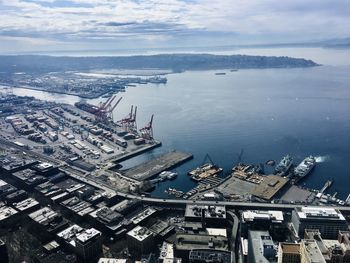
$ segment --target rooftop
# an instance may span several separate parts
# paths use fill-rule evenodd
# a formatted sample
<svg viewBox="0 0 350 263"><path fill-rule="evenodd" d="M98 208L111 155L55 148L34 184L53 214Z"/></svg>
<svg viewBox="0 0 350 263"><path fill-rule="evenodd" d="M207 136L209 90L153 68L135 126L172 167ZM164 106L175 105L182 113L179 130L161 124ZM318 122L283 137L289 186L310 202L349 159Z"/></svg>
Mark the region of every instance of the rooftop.
<svg viewBox="0 0 350 263"><path fill-rule="evenodd" d="M57 234L57 236L63 239L68 243L75 247L76 245L75 239L78 234L83 232L84 230L83 228L75 224L62 231Z"/></svg>
<svg viewBox="0 0 350 263"><path fill-rule="evenodd" d="M300 208L294 208L297 213L300 219L309 219L314 220L312 219L323 220L346 221L344 217L339 210L333 209L335 208L314 207L304 207Z"/></svg>
<svg viewBox="0 0 350 263"><path fill-rule="evenodd" d="M26 199L16 204L16 205L14 204L17 210L22 211L24 211L31 208L36 206L39 205L39 201L38 203L35 199L31 198L27 198L29 199Z"/></svg>
<svg viewBox="0 0 350 263"><path fill-rule="evenodd" d="M60 215L48 207L44 207L30 214L29 215L30 218L40 224L45 225L46 225Z"/></svg>
<svg viewBox="0 0 350 263"><path fill-rule="evenodd" d="M280 243L280 246L283 252L283 253L292 254L300 254L300 244L298 243Z"/></svg>
<svg viewBox="0 0 350 263"><path fill-rule="evenodd" d="M179 250L205 249L212 249L226 251L228 250L228 241L226 237L220 236L215 236L200 234L188 234L180 233L176 235L175 247Z"/></svg>
<svg viewBox="0 0 350 263"><path fill-rule="evenodd" d="M142 241L153 235L153 233L151 231L144 227L140 226L136 226L136 227L127 233L127 235L136 239L139 241Z"/></svg>
<svg viewBox="0 0 350 263"><path fill-rule="evenodd" d="M251 231L250 229L249 234L249 242L252 246L249 246L249 254L253 254L254 256L255 262L266 262L266 263L275 258L276 252L275 246L271 237L268 231Z"/></svg>
<svg viewBox="0 0 350 263"><path fill-rule="evenodd" d="M226 211L225 206L219 206L221 205L215 206L195 205L190 204L192 205L186 205L185 217L200 217L202 216L202 212L204 211L205 217L208 218L226 218Z"/></svg>
<svg viewBox="0 0 350 263"><path fill-rule="evenodd" d="M86 229L81 232L80 233L76 235L76 238L79 242L84 243L85 243L96 238L101 236L101 232L93 228L89 228L91 229Z"/></svg>
<svg viewBox="0 0 350 263"><path fill-rule="evenodd" d="M14 208L5 206L2 206L0 209L0 221L2 221L18 213Z"/></svg>
<svg viewBox="0 0 350 263"><path fill-rule="evenodd" d="M260 211L254 210L256 211L249 210L247 211L242 212L242 221L246 222L250 222L256 220L268 220L280 223L282 223L284 219L283 212L281 211Z"/></svg>
<svg viewBox="0 0 350 263"><path fill-rule="evenodd" d="M320 250L317 245L316 241L314 240L302 240L302 246L305 248L308 259L309 257L309 262L326 263L326 262Z"/></svg>

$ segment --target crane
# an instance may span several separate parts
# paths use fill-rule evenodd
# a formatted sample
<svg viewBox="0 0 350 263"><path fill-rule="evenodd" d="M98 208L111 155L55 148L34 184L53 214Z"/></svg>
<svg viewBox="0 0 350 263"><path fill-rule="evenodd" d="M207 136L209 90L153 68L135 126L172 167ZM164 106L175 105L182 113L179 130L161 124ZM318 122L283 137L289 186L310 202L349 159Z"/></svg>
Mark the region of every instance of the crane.
<svg viewBox="0 0 350 263"><path fill-rule="evenodd" d="M140 129L141 135L144 139L150 140L153 141L153 122L154 114L152 114L150 121L146 126Z"/></svg>
<svg viewBox="0 0 350 263"><path fill-rule="evenodd" d="M98 110L95 115L96 115L96 120L99 121L106 123L106 122L113 121L113 115L112 113L113 111L120 102L122 98L122 97L119 98L116 103L112 106L111 106L116 97L116 95L113 96L106 100L106 102L101 104Z"/></svg>
<svg viewBox="0 0 350 263"><path fill-rule="evenodd" d="M137 107L136 105L134 109L134 107L132 104L131 108L130 113L124 118L118 121L117 123L123 127L125 131L137 132L136 118L137 112Z"/></svg>

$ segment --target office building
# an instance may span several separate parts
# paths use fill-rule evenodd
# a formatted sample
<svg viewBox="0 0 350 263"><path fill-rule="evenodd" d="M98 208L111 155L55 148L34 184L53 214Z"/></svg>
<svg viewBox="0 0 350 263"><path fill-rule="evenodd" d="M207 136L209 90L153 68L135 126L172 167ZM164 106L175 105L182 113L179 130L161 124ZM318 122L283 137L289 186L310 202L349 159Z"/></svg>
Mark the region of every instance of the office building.
<svg viewBox="0 0 350 263"><path fill-rule="evenodd" d="M262 263L277 262L276 257L276 249L272 239L268 231L263 231L249 230L248 235L248 263L255 263L257 262Z"/></svg>
<svg viewBox="0 0 350 263"><path fill-rule="evenodd" d="M295 230L299 237L303 237L306 229L314 229L319 230L323 238L332 239L337 239L339 231L344 231L348 229L348 225L345 218L340 212L340 211L332 208L312 207L303 207L301 208L295 208L292 214L292 222Z"/></svg>

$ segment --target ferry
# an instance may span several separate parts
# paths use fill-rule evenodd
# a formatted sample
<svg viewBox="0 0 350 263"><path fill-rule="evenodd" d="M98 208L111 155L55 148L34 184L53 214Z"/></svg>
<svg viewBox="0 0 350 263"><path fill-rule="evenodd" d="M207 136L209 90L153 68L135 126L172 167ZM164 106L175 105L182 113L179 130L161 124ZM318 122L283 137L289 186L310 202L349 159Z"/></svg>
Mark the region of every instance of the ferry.
<svg viewBox="0 0 350 263"><path fill-rule="evenodd" d="M294 175L297 177L302 178L309 174L314 167L315 167L316 163L316 161L314 157L312 156L308 156L310 157L306 157L294 170Z"/></svg>

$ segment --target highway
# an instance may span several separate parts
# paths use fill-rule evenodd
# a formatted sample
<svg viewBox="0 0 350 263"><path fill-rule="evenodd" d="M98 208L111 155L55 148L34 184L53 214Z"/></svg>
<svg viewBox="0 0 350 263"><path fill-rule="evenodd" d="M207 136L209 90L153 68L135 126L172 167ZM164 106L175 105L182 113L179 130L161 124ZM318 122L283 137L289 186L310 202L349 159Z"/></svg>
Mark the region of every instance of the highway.
<svg viewBox="0 0 350 263"><path fill-rule="evenodd" d="M268 203L248 202L226 201L193 200L181 199L165 199L161 198L151 197L142 196L115 191L114 189L106 185L101 185L101 183L80 176L75 174L69 173L70 176L76 179L89 184L100 189L107 191L116 193L118 196L123 197L129 199L136 199L140 200L145 203L153 205L162 206L186 206L187 204L210 205L222 205L231 208L241 210L251 209L268 210L277 210L290 211L297 207L303 206L299 204L282 204ZM29 150L17 145L16 144L5 139L0 138L0 143L17 149L21 151L26 152L40 159L44 159L57 165L62 165L62 163L57 160L36 152ZM350 212L350 206L321 206L324 208L334 208L344 212Z"/></svg>

